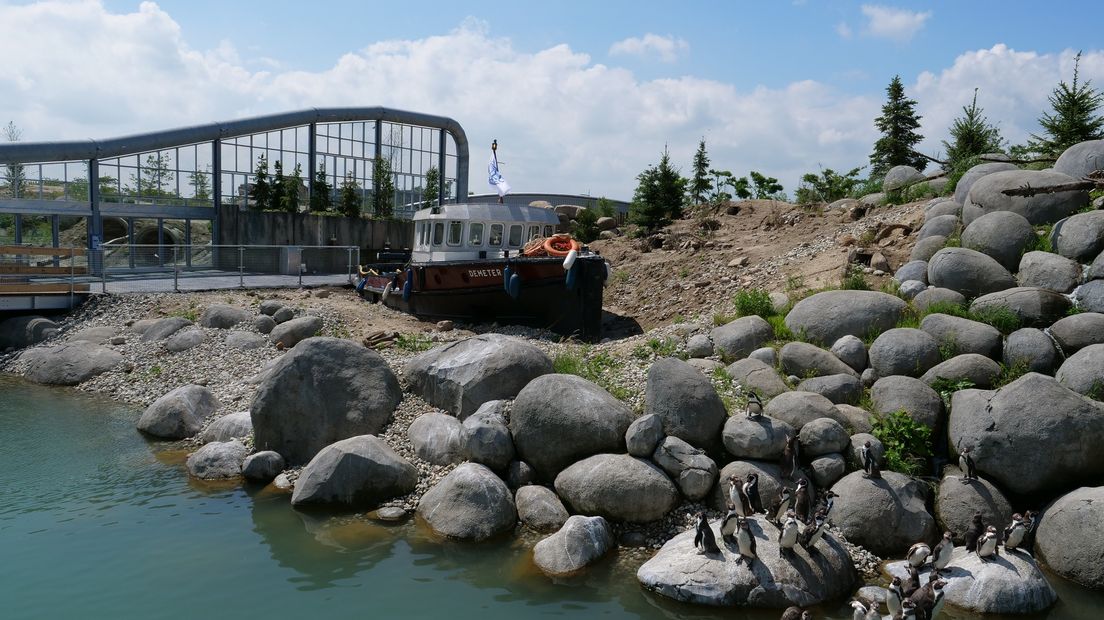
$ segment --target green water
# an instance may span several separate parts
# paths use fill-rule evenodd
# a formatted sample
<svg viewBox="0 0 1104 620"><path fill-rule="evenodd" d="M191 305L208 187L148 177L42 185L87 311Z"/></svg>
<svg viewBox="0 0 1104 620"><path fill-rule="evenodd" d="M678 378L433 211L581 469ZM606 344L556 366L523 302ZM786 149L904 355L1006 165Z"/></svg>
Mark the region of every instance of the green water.
<svg viewBox="0 0 1104 620"><path fill-rule="evenodd" d="M189 479L182 466L183 454L146 441L133 429L138 411L70 390L36 387L0 375L0 618L167 618L224 617L248 613L276 618L305 617L323 612L345 617L358 613L373 618L515 619L560 617L626 619L777 618L778 612L723 611L675 604L641 591L632 575L637 563L625 556L612 557L576 579L556 583L535 572L527 554L532 541L506 541L485 545L457 545L434 542L413 524L387 528L357 517L318 517L292 510L285 495L234 484L201 484ZM1058 582L1062 601L1047 618L1100 618L1104 597ZM815 616L849 617L838 605Z"/></svg>

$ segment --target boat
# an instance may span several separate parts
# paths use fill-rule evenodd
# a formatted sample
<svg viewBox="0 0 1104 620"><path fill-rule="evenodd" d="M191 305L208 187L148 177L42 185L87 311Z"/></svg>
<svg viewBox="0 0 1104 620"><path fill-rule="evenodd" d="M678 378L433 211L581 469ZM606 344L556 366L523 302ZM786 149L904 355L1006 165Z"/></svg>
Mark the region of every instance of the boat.
<svg viewBox="0 0 1104 620"><path fill-rule="evenodd" d="M358 289L365 298L428 320L451 320L476 323L493 322L534 326L592 342L601 338L603 287L609 275L609 266L602 257L566 234L555 232L561 223L557 214L549 208L493 203L456 203L418 210L413 217L414 243L407 262L383 262L367 266Z"/></svg>

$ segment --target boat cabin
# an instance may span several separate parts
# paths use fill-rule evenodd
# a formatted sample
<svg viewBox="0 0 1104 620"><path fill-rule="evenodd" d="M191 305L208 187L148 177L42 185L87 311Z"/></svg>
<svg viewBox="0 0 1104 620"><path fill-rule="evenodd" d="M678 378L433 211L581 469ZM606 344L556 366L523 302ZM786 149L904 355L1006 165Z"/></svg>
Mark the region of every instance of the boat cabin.
<svg viewBox="0 0 1104 620"><path fill-rule="evenodd" d="M414 216L414 242L411 258L414 263L473 260L517 256L528 241L540 237L548 237L554 234L560 222L558 216L553 210L538 207L500 204L476 204L462 203L418 210Z"/></svg>

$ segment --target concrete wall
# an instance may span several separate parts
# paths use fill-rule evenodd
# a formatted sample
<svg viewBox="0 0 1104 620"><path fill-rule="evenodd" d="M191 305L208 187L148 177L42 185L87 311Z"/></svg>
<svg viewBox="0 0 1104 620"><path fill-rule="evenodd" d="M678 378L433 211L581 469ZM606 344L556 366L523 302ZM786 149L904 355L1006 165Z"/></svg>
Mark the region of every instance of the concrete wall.
<svg viewBox="0 0 1104 620"><path fill-rule="evenodd" d="M412 222L408 220L375 220L359 218L266 212L244 210L238 205L224 205L219 208L219 230L216 245L243 245L358 246L361 250L362 261L388 245L393 250L410 249L414 239Z"/></svg>

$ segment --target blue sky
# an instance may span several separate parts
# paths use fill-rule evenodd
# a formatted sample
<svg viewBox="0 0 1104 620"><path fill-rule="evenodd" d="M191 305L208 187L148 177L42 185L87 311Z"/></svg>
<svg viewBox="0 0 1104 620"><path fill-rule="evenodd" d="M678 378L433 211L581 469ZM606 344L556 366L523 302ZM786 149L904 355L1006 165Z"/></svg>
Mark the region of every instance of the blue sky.
<svg viewBox="0 0 1104 620"><path fill-rule="evenodd" d="M583 192L630 198L637 172L655 161L666 143L684 169L699 138L705 136L715 165L743 175L753 168L780 178L791 193L801 174L823 166L844 169L864 165L876 135L872 126L890 77L900 73L908 95L919 101L925 152L937 156L950 123L978 86L980 104L1009 140L1019 142L1038 129L1036 121L1058 79L1071 77L1073 53L1083 49L1082 74L1104 88L1104 59L1098 25L1104 21L1104 2L1063 2L1050 6L1012 1L868 2L797 1L704 3L636 2L323 2L216 2L212 0L148 3L123 0L60 2L0 2L0 122L15 120L29 140L99 137L317 105L384 105L456 117L476 146L497 137L504 150L504 172L516 190ZM482 174L473 174L472 189L483 190Z"/></svg>

